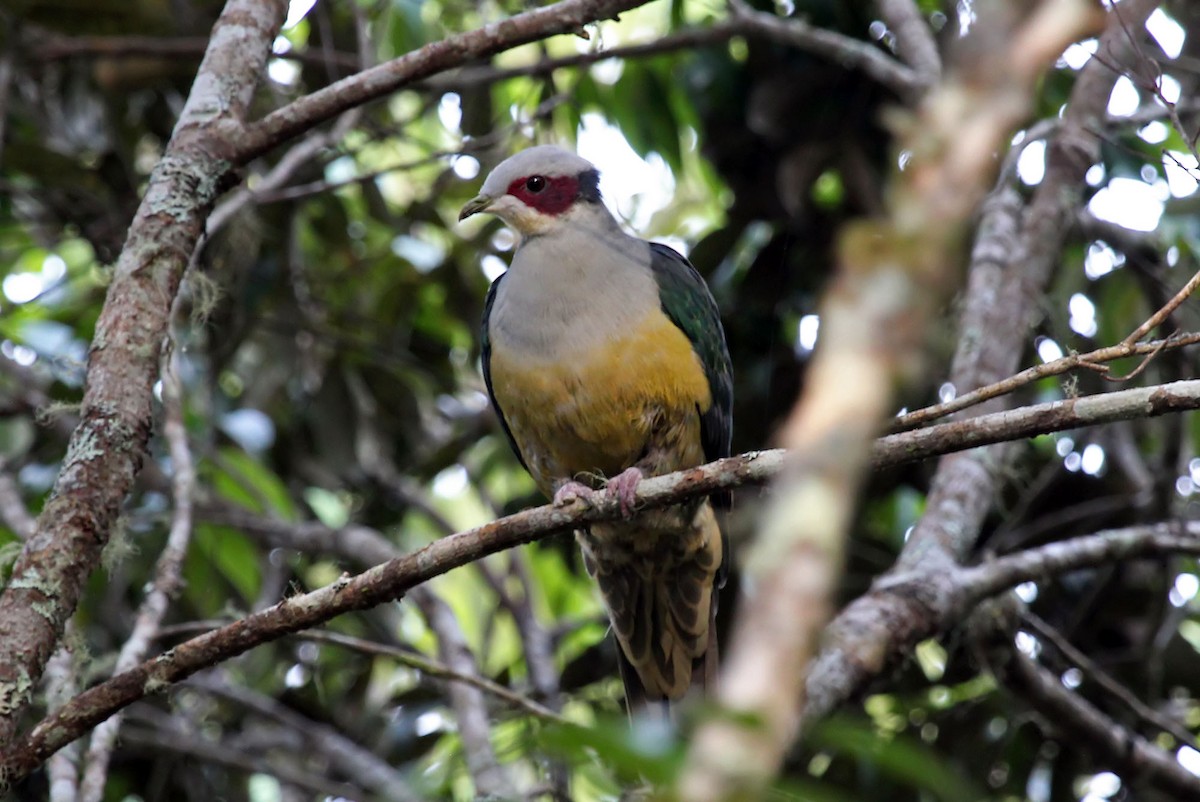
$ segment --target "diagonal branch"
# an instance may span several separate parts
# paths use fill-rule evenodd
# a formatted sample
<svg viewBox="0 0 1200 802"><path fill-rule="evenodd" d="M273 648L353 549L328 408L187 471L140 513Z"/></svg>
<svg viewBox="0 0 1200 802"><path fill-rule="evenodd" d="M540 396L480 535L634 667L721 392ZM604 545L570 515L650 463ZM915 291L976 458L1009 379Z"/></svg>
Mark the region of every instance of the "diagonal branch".
<svg viewBox="0 0 1200 802"><path fill-rule="evenodd" d="M117 264L96 329L90 353L81 421L73 435L53 492L40 515L36 534L28 539L0 599L0 751L5 751L56 643L109 536L109 532L144 457L152 423L152 387L158 371L159 346L166 332L170 307L205 218L231 166L216 153L221 130L238 124L265 66L272 38L284 19L286 3L230 0L214 27L211 43L164 156L155 168Z"/></svg>
<svg viewBox="0 0 1200 802"><path fill-rule="evenodd" d="M933 32L914 0L877 0L876 5L881 15L896 36L896 51L903 60L913 68L922 88L927 88L940 78L942 66Z"/></svg>
<svg viewBox="0 0 1200 802"><path fill-rule="evenodd" d="M177 645L173 649L82 693L46 719L0 761L0 775L15 781L25 776L50 755L121 708L180 679L264 643L323 622L343 613L369 608L397 598L431 578L501 550L574 529L582 523L615 519L621 514L617 503L605 496L590 507L581 502L562 507L545 506L520 512L468 531L445 537L414 553L388 560L354 577L347 576L326 587L282 601L272 607ZM1050 403L974 419L972 427L959 422L884 437L877 441L871 463L878 467L898 464L956 448L968 448L981 444L970 432L978 428L994 441L1081 426L1200 408L1200 379ZM663 506L720 490L767 481L778 473L785 459L779 450L745 454L689 470L645 480L638 488L638 509ZM242 518L223 518L224 523L253 530L267 536L286 537L340 553L387 557L392 546L372 529L354 526L339 531L317 524L289 524L247 514ZM924 608L913 614L910 629L931 632L938 622Z"/></svg>
<svg viewBox="0 0 1200 802"><path fill-rule="evenodd" d="M173 338L164 348L162 359L164 421L164 435L168 445L172 468L172 493L174 508L166 544L155 565L154 577L140 606L131 632L118 656L114 673L126 671L144 660L172 599L182 587L182 570L192 533L193 503L196 481L196 471L189 444L183 409L182 386L176 364L177 354ZM80 787L79 802L101 802L107 784L109 763L122 725L119 713L107 719L94 729L89 743Z"/></svg>
<svg viewBox="0 0 1200 802"><path fill-rule="evenodd" d="M1079 694L1065 688L1057 676L1024 655L1014 653L1005 673L1004 682L1023 700L1042 713L1045 724L1074 744L1081 744L1127 777L1139 777L1168 792L1175 799L1195 799L1200 797L1200 778L1190 772L1167 752L1108 717Z"/></svg>
<svg viewBox="0 0 1200 802"><path fill-rule="evenodd" d="M1200 343L1200 332L1182 332L1163 339L1142 343L1123 342L1081 354L1073 354L1022 370L1006 378L963 394L950 401L920 409L898 416L892 425L895 430L905 429L947 416L1009 393L1043 378L1064 374L1082 368L1098 371L1107 377L1110 369L1103 364L1134 356L1151 357L1165 351Z"/></svg>
<svg viewBox="0 0 1200 802"><path fill-rule="evenodd" d="M287 7L283 1L228 0L213 30L209 46L166 152L153 172L116 267L92 344L81 421L73 435L53 493L42 512L37 533L28 540L0 600L0 751L7 753L37 682L103 548L121 505L145 456L151 428L152 387L157 376L158 347L166 332L169 309L209 212L235 167L326 119L421 77L552 34L578 30L585 24L642 4L647 0L567 0L436 42L300 99L246 129L243 120Z"/></svg>
<svg viewBox="0 0 1200 802"><path fill-rule="evenodd" d="M524 12L469 32L453 35L341 80L294 101L246 128L235 144L232 158L239 163L244 163L312 127L348 109L382 97L410 83L471 61L557 34L572 33L597 20L616 17L620 13L645 4L649 0L563 0L556 4Z"/></svg>
<svg viewBox="0 0 1200 802"><path fill-rule="evenodd" d="M1119 680L1107 672L1080 649L1073 645L1063 633L1033 613L1026 610L1021 617L1021 623L1039 637L1051 643L1064 658L1081 670L1086 679L1093 682L1142 720L1173 736L1180 744L1195 747L1197 743L1196 735L1187 730L1184 722L1173 719L1168 715L1153 708L1143 701Z"/></svg>

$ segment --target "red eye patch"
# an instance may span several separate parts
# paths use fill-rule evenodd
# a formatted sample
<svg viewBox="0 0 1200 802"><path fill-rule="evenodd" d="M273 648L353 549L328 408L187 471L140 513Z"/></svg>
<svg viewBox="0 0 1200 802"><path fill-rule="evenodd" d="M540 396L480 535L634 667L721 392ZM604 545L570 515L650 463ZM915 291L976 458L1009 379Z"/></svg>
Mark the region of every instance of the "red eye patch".
<svg viewBox="0 0 1200 802"><path fill-rule="evenodd" d="M570 208L579 197L580 185L578 177L566 176L544 177L544 188L537 192L532 191L528 184L530 177L526 176L513 181L508 187L507 194L514 196L527 206L544 214L557 215Z"/></svg>

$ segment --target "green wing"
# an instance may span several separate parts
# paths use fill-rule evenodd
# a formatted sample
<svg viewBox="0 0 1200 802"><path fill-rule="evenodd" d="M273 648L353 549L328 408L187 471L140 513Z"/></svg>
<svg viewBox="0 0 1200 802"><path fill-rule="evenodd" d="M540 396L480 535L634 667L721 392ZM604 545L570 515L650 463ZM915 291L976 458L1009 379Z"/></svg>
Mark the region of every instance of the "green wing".
<svg viewBox="0 0 1200 802"><path fill-rule="evenodd" d="M658 243L650 243L652 268L658 287L663 311L688 337L705 370L713 401L709 410L700 410L702 444L706 458L710 461L730 455L732 431L732 366L717 306L704 280L687 259L668 246ZM724 505L728 504L728 494L715 497Z"/></svg>

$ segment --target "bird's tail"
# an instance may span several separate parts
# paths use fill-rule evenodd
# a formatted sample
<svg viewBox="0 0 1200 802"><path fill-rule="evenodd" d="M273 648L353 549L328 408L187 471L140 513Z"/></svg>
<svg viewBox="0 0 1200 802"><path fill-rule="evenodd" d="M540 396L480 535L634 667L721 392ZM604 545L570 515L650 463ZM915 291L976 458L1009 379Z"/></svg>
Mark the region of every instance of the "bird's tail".
<svg viewBox="0 0 1200 802"><path fill-rule="evenodd" d="M723 580L724 542L711 506L707 501L698 508L688 532L673 538L660 553L639 560L596 559L594 572L611 617L620 652L620 669L630 713L655 702L678 701L693 692L703 693L712 686L717 672L718 650L716 630L717 593Z"/></svg>
<svg viewBox="0 0 1200 802"><path fill-rule="evenodd" d="M700 656L691 658L690 680L683 693L676 697L669 697L657 687L652 690L648 690L639 673L618 641L618 667L624 690L627 710L631 716L638 711L649 710L661 705L664 716L669 716L671 702L687 696L706 695L714 688L719 662L719 651L715 620L716 616L715 598L710 611L708 634L704 651Z"/></svg>

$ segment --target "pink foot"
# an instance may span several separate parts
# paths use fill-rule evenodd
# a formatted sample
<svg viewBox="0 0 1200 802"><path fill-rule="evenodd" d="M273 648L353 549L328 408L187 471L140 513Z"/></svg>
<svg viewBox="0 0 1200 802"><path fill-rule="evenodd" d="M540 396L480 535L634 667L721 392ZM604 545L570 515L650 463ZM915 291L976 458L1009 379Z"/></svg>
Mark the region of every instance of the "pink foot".
<svg viewBox="0 0 1200 802"><path fill-rule="evenodd" d="M582 499L586 502L590 502L595 491L583 484L574 480L570 480L562 484L554 493L553 502L554 506L564 506L578 499Z"/></svg>
<svg viewBox="0 0 1200 802"><path fill-rule="evenodd" d="M606 487L607 492L618 499L622 515L627 518L632 516L635 508L636 492L638 486L644 477L642 471L634 466L625 470L620 474L608 480Z"/></svg>

